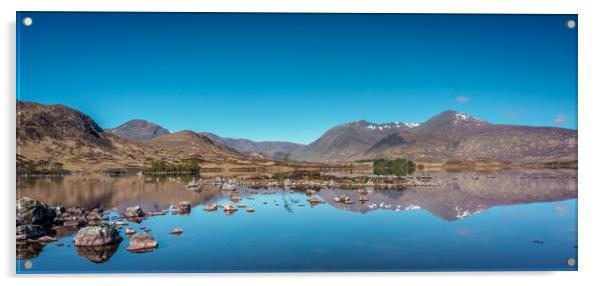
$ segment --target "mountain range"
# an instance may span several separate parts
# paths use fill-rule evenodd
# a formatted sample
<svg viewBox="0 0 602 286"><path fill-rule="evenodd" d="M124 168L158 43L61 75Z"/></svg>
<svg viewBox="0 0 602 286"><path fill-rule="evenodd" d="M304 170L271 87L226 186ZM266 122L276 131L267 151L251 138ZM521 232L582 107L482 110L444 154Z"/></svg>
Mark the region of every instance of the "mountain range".
<svg viewBox="0 0 602 286"><path fill-rule="evenodd" d="M31 160L57 160L77 169L90 168L90 164L98 164L93 167L137 167L151 160L175 161L189 159L204 161L231 162L238 161L289 157L301 161L326 162L366 160L403 157L418 161L474 160L484 158L503 161L577 161L577 130L552 127L539 127L493 124L461 112L449 110L436 115L422 123L395 122L378 124L363 120L342 124L329 129L320 137L308 145L277 141L266 141L258 142L246 139L225 138L209 132L181 131L173 133L157 124L138 119L129 121L114 128L102 129L87 115L63 105L47 105L17 101L17 144L19 156Z"/></svg>
<svg viewBox="0 0 602 286"><path fill-rule="evenodd" d="M254 159L249 155L216 143L207 137L192 131L183 131L165 134L141 141L134 141L122 136L124 131L136 133L135 138L144 137L146 133L134 128L122 128L118 133L104 130L92 119L81 112L63 105L45 105L29 102L17 101L17 160L44 161L63 164L65 169L72 171L93 171L128 168L140 168L149 165L151 161L159 160L174 163L186 160L191 160L211 162L234 162L245 161ZM142 129L148 130L149 124L141 124L137 123L129 126L138 126Z"/></svg>

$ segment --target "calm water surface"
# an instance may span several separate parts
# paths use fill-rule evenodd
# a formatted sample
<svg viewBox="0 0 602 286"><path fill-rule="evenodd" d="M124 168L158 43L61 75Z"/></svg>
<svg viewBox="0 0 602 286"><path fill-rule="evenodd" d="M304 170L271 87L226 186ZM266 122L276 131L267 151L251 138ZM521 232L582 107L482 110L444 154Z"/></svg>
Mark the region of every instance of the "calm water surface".
<svg viewBox="0 0 602 286"><path fill-rule="evenodd" d="M436 187L420 187L401 190L375 190L368 194L369 201L363 204L357 202L358 193L354 190L322 189L315 195L326 203L311 207L306 194L285 189L240 189L236 192L243 198L238 204L245 204L255 209L253 214L241 209L232 215L227 215L220 209L212 214L201 209L208 203L227 203L230 193L211 188L199 193L185 189L186 180L181 178L71 176L60 178L19 178L17 196L28 196L51 205L80 206L88 209L97 207L118 212L136 204L148 211L168 209L180 201L188 200L195 206L189 215L170 214L148 218L139 224L129 223L136 231L145 226L160 244L154 252L138 254L126 251L128 239L122 231L123 241L116 247L80 252L72 243L73 233L59 239L65 246L26 247L17 251L17 269L18 273L93 272L215 272L294 271L422 271L445 270L576 270L577 266L567 266L567 258L577 259L577 171L508 171L488 174L466 173L435 173L433 180L442 183ZM348 194L356 203L349 205L336 204L332 198L341 194ZM174 227L181 227L185 232L179 236L168 234ZM24 261L32 262L32 269L23 268Z"/></svg>

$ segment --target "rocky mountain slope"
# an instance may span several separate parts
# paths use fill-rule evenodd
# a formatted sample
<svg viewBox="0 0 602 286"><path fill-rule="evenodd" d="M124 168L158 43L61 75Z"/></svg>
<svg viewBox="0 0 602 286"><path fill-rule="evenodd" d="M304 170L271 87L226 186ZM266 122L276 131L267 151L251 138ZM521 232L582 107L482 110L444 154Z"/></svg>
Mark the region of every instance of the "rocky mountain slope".
<svg viewBox="0 0 602 286"><path fill-rule="evenodd" d="M106 132L117 135L117 136L134 141L139 141L150 140L162 135L170 134L170 131L154 123L138 119L134 119L136 120L131 120L114 128L105 129L105 133Z"/></svg>
<svg viewBox="0 0 602 286"><path fill-rule="evenodd" d="M215 162L245 160L249 157L227 147L212 142L209 138L201 136L191 131L186 131L160 136L150 141L140 142L133 141L119 137L102 129L89 117L81 112L62 105L45 105L28 102L17 102L17 154L20 161L42 161L62 164L66 170L75 171L91 171L130 168L140 168L149 165L151 161L158 160L169 162L178 162L189 159L203 160Z"/></svg>
<svg viewBox="0 0 602 286"><path fill-rule="evenodd" d="M293 153L291 157L298 160L313 161L342 161L347 159L354 158L361 154L382 139L390 135L407 130L415 128L420 125L413 123L403 123L397 122L380 124L376 124L361 120L336 126L329 130L317 140Z"/></svg>
<svg viewBox="0 0 602 286"><path fill-rule="evenodd" d="M577 130L549 127L538 127L491 124L485 121L460 112L450 110L441 113L421 124L407 124L394 128L387 128L361 121L340 125L329 130L321 137L298 152L293 154L293 158L300 160L321 161L334 161L367 160L381 158L394 158L403 157L420 161L470 160L482 158L505 161L562 161L577 160Z"/></svg>

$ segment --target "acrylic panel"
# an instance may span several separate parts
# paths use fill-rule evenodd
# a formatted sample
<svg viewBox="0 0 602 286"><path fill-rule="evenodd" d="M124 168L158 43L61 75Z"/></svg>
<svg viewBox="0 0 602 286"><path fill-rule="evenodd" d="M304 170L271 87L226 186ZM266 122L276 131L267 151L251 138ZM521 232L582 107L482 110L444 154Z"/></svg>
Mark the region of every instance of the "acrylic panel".
<svg viewBox="0 0 602 286"><path fill-rule="evenodd" d="M258 13L155 13L17 12L17 111L16 268L18 274L47 273L419 271L577 271L577 15Z"/></svg>

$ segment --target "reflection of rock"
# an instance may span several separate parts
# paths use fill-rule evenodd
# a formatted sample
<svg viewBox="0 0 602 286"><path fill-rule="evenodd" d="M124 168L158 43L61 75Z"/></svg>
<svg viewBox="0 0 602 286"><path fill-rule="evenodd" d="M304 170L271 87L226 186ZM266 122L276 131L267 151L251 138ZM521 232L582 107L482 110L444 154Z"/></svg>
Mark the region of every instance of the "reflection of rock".
<svg viewBox="0 0 602 286"><path fill-rule="evenodd" d="M97 263L103 263L107 261L111 258L118 248L119 244L110 244L112 245L94 246L77 246L76 249L78 255L92 262Z"/></svg>
<svg viewBox="0 0 602 286"><path fill-rule="evenodd" d="M31 198L27 197L23 197L17 201L16 216L16 225L33 225L50 226L53 222L55 215L55 210L49 207L45 204L39 202Z"/></svg>
<svg viewBox="0 0 602 286"><path fill-rule="evenodd" d="M37 257L44 247L45 246L39 243L34 243L22 241L20 242L18 241L16 245L16 258L19 259L31 259Z"/></svg>
<svg viewBox="0 0 602 286"><path fill-rule="evenodd" d="M368 190L369 196L369 203L348 205L338 203L334 198L340 199L340 195L349 196L351 200L359 201L363 193L337 189L322 189L319 196L328 203L336 207L350 211L363 212L379 209L388 209L398 211L418 209L422 208L446 220L458 220L479 213L492 206L520 204L535 202L546 202L577 198L577 182L575 170L513 170L498 172L485 176L481 175L479 180L473 180L477 174L472 172L460 173L433 173L433 180L442 181L439 186L409 188L401 191L389 190Z"/></svg>
<svg viewBox="0 0 602 286"><path fill-rule="evenodd" d="M74 245L79 246L99 246L104 245L115 244L119 243L122 239L118 231L115 227L107 225L102 225L98 226L90 226L80 229L74 239Z"/></svg>
<svg viewBox="0 0 602 286"><path fill-rule="evenodd" d="M133 252L140 253L153 251L158 246L158 242L147 232L144 232L133 235L130 239L129 244L127 250Z"/></svg>

